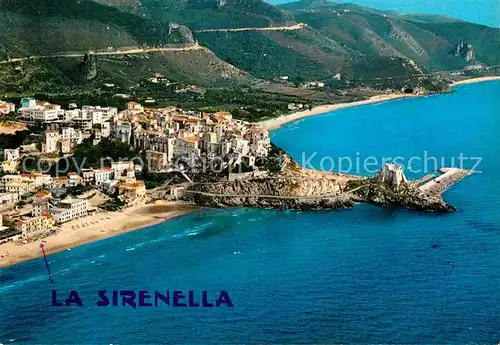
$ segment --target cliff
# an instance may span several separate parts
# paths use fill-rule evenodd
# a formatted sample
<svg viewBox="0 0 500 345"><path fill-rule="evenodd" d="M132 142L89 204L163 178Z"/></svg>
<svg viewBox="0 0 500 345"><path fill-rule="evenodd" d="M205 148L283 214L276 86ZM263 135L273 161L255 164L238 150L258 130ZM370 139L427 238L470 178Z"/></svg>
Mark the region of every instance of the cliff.
<svg viewBox="0 0 500 345"><path fill-rule="evenodd" d="M457 44L454 51L454 55L457 57L460 57L464 58L467 62L475 61L476 57L475 56L475 51L472 45L468 43L461 41L461 42Z"/></svg>
<svg viewBox="0 0 500 345"><path fill-rule="evenodd" d="M211 184L193 184L185 191L184 198L201 206L221 208L228 207L248 207L305 210L332 209L351 207L357 202L381 205L391 205L431 212L451 212L456 209L443 201L440 195L429 195L422 192L411 183L405 184L395 188L374 178L361 178L357 176L317 172L293 168L296 170L286 169L280 173L270 177L244 180L227 181Z"/></svg>
<svg viewBox="0 0 500 345"><path fill-rule="evenodd" d="M397 189L391 189L385 184L370 180L367 180L367 182L364 186L353 192L354 196L353 198L357 201L379 205L391 205L405 207L411 209L421 210L431 212L451 212L456 211L454 207L444 202L440 195L435 195L433 196L423 193L417 188L411 185L403 186Z"/></svg>
<svg viewBox="0 0 500 345"><path fill-rule="evenodd" d="M98 71L97 64L96 60L94 56L90 54L85 54L84 58L80 65L80 74L83 79L90 80L94 79L97 75Z"/></svg>
<svg viewBox="0 0 500 345"><path fill-rule="evenodd" d="M320 198L314 199L310 198L290 197L257 196L217 195L212 195L187 193L185 198L200 206L216 208L237 207L264 208L271 208L283 210L291 209L296 210L313 210L340 209L354 206L355 201L351 198L347 196L341 196Z"/></svg>

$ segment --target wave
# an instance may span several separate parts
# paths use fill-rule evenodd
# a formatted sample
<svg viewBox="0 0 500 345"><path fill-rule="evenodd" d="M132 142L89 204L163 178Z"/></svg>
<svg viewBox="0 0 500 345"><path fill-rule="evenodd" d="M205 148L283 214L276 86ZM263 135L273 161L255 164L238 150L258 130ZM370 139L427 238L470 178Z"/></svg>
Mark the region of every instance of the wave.
<svg viewBox="0 0 500 345"><path fill-rule="evenodd" d="M26 284L30 284L29 283L41 281L48 280L47 275L48 274L44 273L24 280L17 281L13 284L12 284L5 286L0 287L0 293L2 293L10 290L13 288L17 288L21 287Z"/></svg>
<svg viewBox="0 0 500 345"><path fill-rule="evenodd" d="M184 238L190 236L196 236L202 233L208 228L215 223L213 222L215 221L211 221L207 223L206 223L190 228L179 234L176 234L171 237L174 238Z"/></svg>

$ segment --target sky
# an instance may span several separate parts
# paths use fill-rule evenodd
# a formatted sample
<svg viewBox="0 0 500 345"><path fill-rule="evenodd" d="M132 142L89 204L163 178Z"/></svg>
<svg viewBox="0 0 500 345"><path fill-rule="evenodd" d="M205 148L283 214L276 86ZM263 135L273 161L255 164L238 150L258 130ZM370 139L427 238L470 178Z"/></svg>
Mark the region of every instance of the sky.
<svg viewBox="0 0 500 345"><path fill-rule="evenodd" d="M392 10L407 14L408 13L417 13L421 14L425 13L446 15L456 18L494 27L500 27L500 0L351 0L347 1L334 1L337 2L347 2L383 10ZM276 4L290 2L289 0L266 0L271 3Z"/></svg>

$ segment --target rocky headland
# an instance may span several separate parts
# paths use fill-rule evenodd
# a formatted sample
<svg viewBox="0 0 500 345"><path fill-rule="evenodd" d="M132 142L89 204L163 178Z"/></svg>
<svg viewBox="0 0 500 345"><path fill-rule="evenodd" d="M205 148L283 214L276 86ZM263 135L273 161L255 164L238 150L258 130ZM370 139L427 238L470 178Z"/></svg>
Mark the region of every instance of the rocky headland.
<svg viewBox="0 0 500 345"><path fill-rule="evenodd" d="M288 163L281 172L264 177L204 184L194 184L185 189L183 198L201 206L218 208L231 207L247 207L304 210L337 209L352 207L357 203L367 203L381 205L390 205L431 212L452 212L456 208L443 201L440 189L433 188L431 193L422 188L420 181L407 181L403 174L399 181L397 175L391 175L392 169L399 169L392 167L386 167L380 171L378 175L373 177L365 177L307 170L299 168L295 163ZM467 175L463 173L458 180ZM450 183L441 185L449 187Z"/></svg>

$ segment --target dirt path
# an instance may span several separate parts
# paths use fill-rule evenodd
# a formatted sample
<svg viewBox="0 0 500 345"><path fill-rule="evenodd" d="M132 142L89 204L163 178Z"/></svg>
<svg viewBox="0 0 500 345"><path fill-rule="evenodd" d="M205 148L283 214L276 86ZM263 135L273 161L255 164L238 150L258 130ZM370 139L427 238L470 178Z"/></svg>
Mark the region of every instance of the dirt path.
<svg viewBox="0 0 500 345"><path fill-rule="evenodd" d="M121 50L119 48L112 51L95 51L79 52L63 53L47 55L36 56L32 56L21 58L12 58L8 60L0 61L0 64L5 64L13 62L19 62L29 60L45 59L54 58L70 58L74 57L76 58L83 57L85 54L90 53L97 56L129 55L132 54L140 54L156 52L170 52L191 51L206 50L206 48L197 44L187 46L183 47L170 47L148 48L137 48Z"/></svg>
<svg viewBox="0 0 500 345"><path fill-rule="evenodd" d="M254 27L242 28L217 29L211 29L197 30L193 32L196 32L200 33L207 32L230 32L253 31L288 31L301 30L307 25L303 23L301 23L289 26L269 27L264 27L258 28Z"/></svg>

